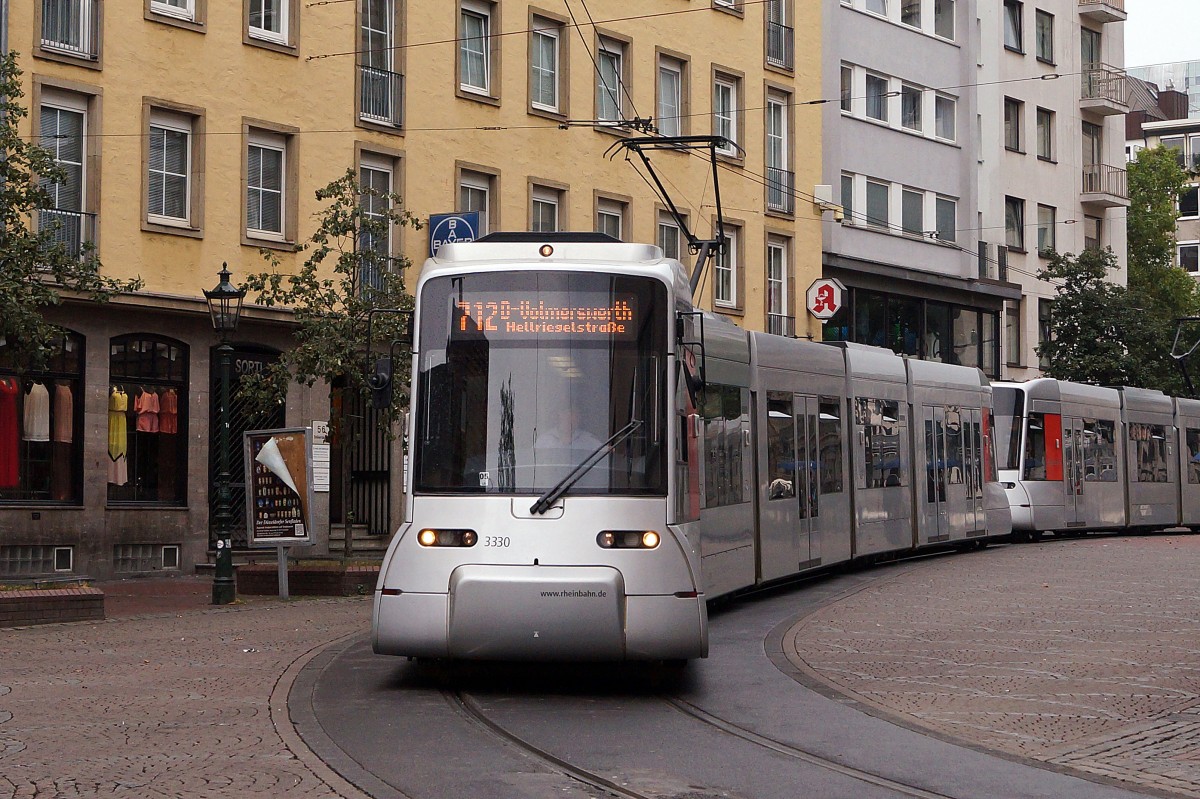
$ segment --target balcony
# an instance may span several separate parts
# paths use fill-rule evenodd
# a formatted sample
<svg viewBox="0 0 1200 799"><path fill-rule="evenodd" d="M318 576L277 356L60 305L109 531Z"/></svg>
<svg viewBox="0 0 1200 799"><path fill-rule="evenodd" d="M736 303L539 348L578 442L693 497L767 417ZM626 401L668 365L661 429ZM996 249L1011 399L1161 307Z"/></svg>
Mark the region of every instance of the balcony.
<svg viewBox="0 0 1200 799"><path fill-rule="evenodd" d="M66 54L90 60L98 60L98 33L99 29L98 4L92 0L41 0L41 30L40 41L42 49Z"/></svg>
<svg viewBox="0 0 1200 799"><path fill-rule="evenodd" d="M1121 168L1104 164L1084 165L1082 191L1079 201L1101 207L1128 207L1130 203L1127 194L1126 170Z"/></svg>
<svg viewBox="0 0 1200 799"><path fill-rule="evenodd" d="M1094 63L1084 65L1081 75L1081 110L1104 116L1128 113L1130 109L1127 100L1125 71L1105 64Z"/></svg>
<svg viewBox="0 0 1200 799"><path fill-rule="evenodd" d="M1078 12L1082 18L1093 22L1102 23L1126 21L1127 17L1124 5L1126 0L1078 0Z"/></svg>
<svg viewBox="0 0 1200 799"><path fill-rule="evenodd" d="M772 167L767 167L766 172L767 200L767 210L776 213L790 214L794 213L794 172Z"/></svg>
<svg viewBox="0 0 1200 799"><path fill-rule="evenodd" d="M397 128L401 128L403 123L404 75L368 66L360 66L360 120Z"/></svg>
<svg viewBox="0 0 1200 799"><path fill-rule="evenodd" d="M794 32L793 28L779 23L768 21L767 26L766 49L766 60L769 65L789 70L794 69Z"/></svg>
<svg viewBox="0 0 1200 799"><path fill-rule="evenodd" d="M767 333L789 337L795 337L795 317L774 313L767 313Z"/></svg>
<svg viewBox="0 0 1200 799"><path fill-rule="evenodd" d="M67 253L74 258L82 258L86 245L95 241L96 214L58 209L42 209L37 212L39 233L49 231L52 243L63 246Z"/></svg>

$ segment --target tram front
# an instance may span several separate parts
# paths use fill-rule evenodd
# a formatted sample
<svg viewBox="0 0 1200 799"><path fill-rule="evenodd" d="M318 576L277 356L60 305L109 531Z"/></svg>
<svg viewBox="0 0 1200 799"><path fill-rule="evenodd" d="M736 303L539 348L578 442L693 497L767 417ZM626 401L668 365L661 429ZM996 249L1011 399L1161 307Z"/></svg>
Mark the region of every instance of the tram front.
<svg viewBox="0 0 1200 799"><path fill-rule="evenodd" d="M407 515L385 558L376 592L373 635L376 653L478 659L675 659L706 654L706 620L693 551L670 525L671 397L677 262L663 260L656 248L624 244L562 243L551 246L481 243L446 247L425 268L417 292Z"/></svg>

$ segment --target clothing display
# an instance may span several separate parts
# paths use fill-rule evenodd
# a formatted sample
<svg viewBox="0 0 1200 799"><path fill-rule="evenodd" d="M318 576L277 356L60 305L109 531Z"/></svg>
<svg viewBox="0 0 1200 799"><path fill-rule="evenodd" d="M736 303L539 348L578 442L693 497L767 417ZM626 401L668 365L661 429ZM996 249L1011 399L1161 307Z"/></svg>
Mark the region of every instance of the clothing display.
<svg viewBox="0 0 1200 799"><path fill-rule="evenodd" d="M70 386L59 382L55 387L53 413L53 428L52 435L53 441L61 443L71 443L73 439L73 425L74 419L72 390Z"/></svg>
<svg viewBox="0 0 1200 799"><path fill-rule="evenodd" d="M135 399L134 408L137 414L136 425L136 430L142 432L155 433L159 432L159 414L160 406L158 394L152 391L143 390Z"/></svg>
<svg viewBox="0 0 1200 799"><path fill-rule="evenodd" d="M20 391L19 383L16 379L8 377L0 377L0 488L13 488L19 484L19 465L18 455L19 435L17 409L17 397Z"/></svg>
<svg viewBox="0 0 1200 799"><path fill-rule="evenodd" d="M119 486L128 483L128 466L127 462L128 446L128 429L126 415L129 409L128 395L121 389L113 387L110 394L109 403L108 453L109 455L108 482Z"/></svg>
<svg viewBox="0 0 1200 799"><path fill-rule="evenodd" d="M50 401L49 392L45 385L35 381L30 388L24 402L24 437L26 441L48 442L50 438Z"/></svg>
<svg viewBox="0 0 1200 799"><path fill-rule="evenodd" d="M176 389L172 388L163 392L160 397L159 428L159 432L165 434L176 434L178 430L178 395Z"/></svg>

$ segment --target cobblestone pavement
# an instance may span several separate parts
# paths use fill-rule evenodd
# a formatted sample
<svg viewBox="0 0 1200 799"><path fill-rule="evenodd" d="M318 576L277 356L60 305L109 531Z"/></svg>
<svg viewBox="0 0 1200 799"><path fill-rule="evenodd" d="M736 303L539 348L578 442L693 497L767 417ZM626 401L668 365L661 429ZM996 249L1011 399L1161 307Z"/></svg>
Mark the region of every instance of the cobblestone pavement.
<svg viewBox="0 0 1200 799"><path fill-rule="evenodd" d="M1200 798L1200 535L1159 535L1139 537L1094 537L1014 546L922 562L827 606L799 622L783 639L789 658L812 677L914 727L996 751L1178 795Z"/></svg>
<svg viewBox="0 0 1200 799"><path fill-rule="evenodd" d="M360 799L363 795L318 761L296 735L286 712L286 691L293 675L328 643L369 629L370 603L368 598L282 600L257 598L249 604L190 611L126 616L105 621L0 630L0 798L123 796L141 797L337 797ZM163 599L172 608L180 600Z"/></svg>

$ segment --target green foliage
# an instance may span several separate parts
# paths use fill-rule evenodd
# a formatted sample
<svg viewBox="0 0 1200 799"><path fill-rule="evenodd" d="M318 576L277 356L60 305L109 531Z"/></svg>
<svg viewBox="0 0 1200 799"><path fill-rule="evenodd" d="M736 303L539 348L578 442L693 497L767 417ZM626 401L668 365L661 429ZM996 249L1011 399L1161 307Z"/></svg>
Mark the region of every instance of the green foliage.
<svg viewBox="0 0 1200 799"><path fill-rule="evenodd" d="M292 380L310 387L320 380L369 398L365 364L369 318L373 353L388 353L393 341L403 336L408 317L371 311L390 309L412 310L414 298L405 291L403 271L410 264L405 257L396 258L369 243L387 241L392 226L421 227L418 218L401 208L401 198L361 186L352 169L316 193L317 199L326 203L311 237L296 250L308 254L297 274L282 274L276 253L263 250L271 270L248 276L245 286L258 304L291 308L296 324L294 347L284 352L279 361L263 373L242 378L238 394L263 412L283 401ZM407 360L397 359L391 415L407 407ZM366 206L387 206L368 214ZM342 420L331 419L337 429Z"/></svg>
<svg viewBox="0 0 1200 799"><path fill-rule="evenodd" d="M32 219L37 210L55 207L48 188L66 177L49 151L21 137L17 129L29 112L21 103L23 96L15 51L0 57L0 177L0 343L5 363L20 372L41 370L63 336L62 329L44 319L44 309L63 303L63 291L81 295L97 302L106 302L118 293L136 291L144 285L140 278L124 282L104 276L93 246L87 244L79 256L64 247L57 225L38 230Z"/></svg>

